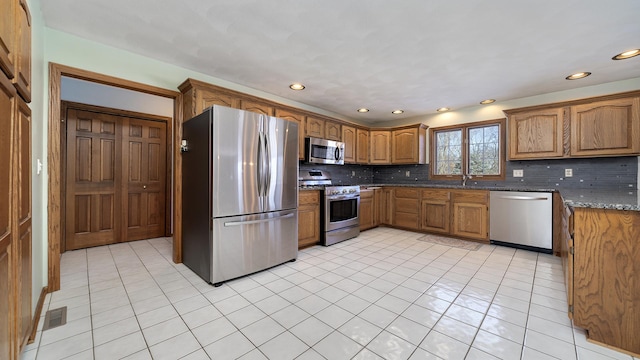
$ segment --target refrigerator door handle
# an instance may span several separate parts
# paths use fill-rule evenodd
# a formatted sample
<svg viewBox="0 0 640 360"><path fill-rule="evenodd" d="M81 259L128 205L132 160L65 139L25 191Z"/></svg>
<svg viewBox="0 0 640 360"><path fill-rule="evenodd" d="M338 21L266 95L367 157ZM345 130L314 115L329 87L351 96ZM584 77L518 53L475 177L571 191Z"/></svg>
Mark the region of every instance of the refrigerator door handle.
<svg viewBox="0 0 640 360"><path fill-rule="evenodd" d="M257 158L257 165L256 163L257 169L256 174L257 178L258 196L262 197L264 193L264 165L263 142L263 133L260 131L258 134Z"/></svg>
<svg viewBox="0 0 640 360"><path fill-rule="evenodd" d="M266 170L265 172L264 195L267 196L271 186L271 159L269 139L267 132L264 135L264 150L265 164Z"/></svg>
<svg viewBox="0 0 640 360"><path fill-rule="evenodd" d="M280 220L293 217L296 214L292 213L276 217L274 217L266 219L255 220L245 221L239 221L225 222L224 225L225 227L232 226L241 226L246 225L263 223Z"/></svg>

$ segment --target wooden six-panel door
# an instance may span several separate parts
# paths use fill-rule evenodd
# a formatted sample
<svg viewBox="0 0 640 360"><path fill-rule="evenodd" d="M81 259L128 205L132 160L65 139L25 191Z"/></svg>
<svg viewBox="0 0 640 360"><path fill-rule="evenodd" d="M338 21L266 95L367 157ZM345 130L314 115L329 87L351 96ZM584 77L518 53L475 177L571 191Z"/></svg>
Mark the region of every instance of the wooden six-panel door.
<svg viewBox="0 0 640 360"><path fill-rule="evenodd" d="M166 157L167 142L166 133L166 122L138 119L120 115L73 107L66 107L66 117L65 229L65 250L69 250L163 236L165 232L167 162Z"/></svg>
<svg viewBox="0 0 640 360"><path fill-rule="evenodd" d="M165 229L166 155L166 123L136 119L126 119L124 127L124 177L128 181L124 184L125 202L123 209L125 224L126 240L137 240L163 236Z"/></svg>

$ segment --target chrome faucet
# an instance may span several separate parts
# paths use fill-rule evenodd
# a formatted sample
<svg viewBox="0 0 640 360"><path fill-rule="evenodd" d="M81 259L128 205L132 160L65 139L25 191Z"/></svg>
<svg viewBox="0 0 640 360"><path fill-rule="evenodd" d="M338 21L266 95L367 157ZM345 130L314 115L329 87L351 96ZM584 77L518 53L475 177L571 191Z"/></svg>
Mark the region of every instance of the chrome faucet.
<svg viewBox="0 0 640 360"><path fill-rule="evenodd" d="M473 179L471 175L463 174L462 177L462 186L465 187L466 185L467 180Z"/></svg>

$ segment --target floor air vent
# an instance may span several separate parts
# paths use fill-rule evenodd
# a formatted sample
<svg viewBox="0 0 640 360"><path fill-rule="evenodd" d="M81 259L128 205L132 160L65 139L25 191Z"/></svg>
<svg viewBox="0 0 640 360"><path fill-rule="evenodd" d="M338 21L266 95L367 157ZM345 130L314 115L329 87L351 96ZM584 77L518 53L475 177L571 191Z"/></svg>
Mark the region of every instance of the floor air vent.
<svg viewBox="0 0 640 360"><path fill-rule="evenodd" d="M67 306L47 311L45 317L43 327L43 331L57 327L66 324L67 312Z"/></svg>

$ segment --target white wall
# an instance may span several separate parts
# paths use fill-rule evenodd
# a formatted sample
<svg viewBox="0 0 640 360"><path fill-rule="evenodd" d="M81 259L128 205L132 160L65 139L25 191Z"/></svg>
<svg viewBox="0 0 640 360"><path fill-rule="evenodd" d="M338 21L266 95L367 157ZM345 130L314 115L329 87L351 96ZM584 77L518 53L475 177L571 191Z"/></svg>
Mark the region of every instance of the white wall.
<svg viewBox="0 0 640 360"><path fill-rule="evenodd" d="M33 101L31 105L33 113L33 139L32 154L34 166L33 193L33 238L34 272L33 285L35 298L47 281L47 169L48 85L48 63L52 62L176 91L179 84L189 77L311 111L342 119L344 118L338 115L210 76L87 40L45 27L40 10L40 0L28 0L33 19ZM487 106L478 106L442 114L424 116L380 125L387 126L423 122L430 126L476 121L503 117L502 109L519 107L566 100L583 97L640 89L640 78L630 80L527 98L502 102ZM35 174L35 159L44 159L44 172L40 175Z"/></svg>
<svg viewBox="0 0 640 360"><path fill-rule="evenodd" d="M173 100L169 98L148 94L130 90L63 76L61 80L61 98L62 100L125 110L168 117L173 118Z"/></svg>

